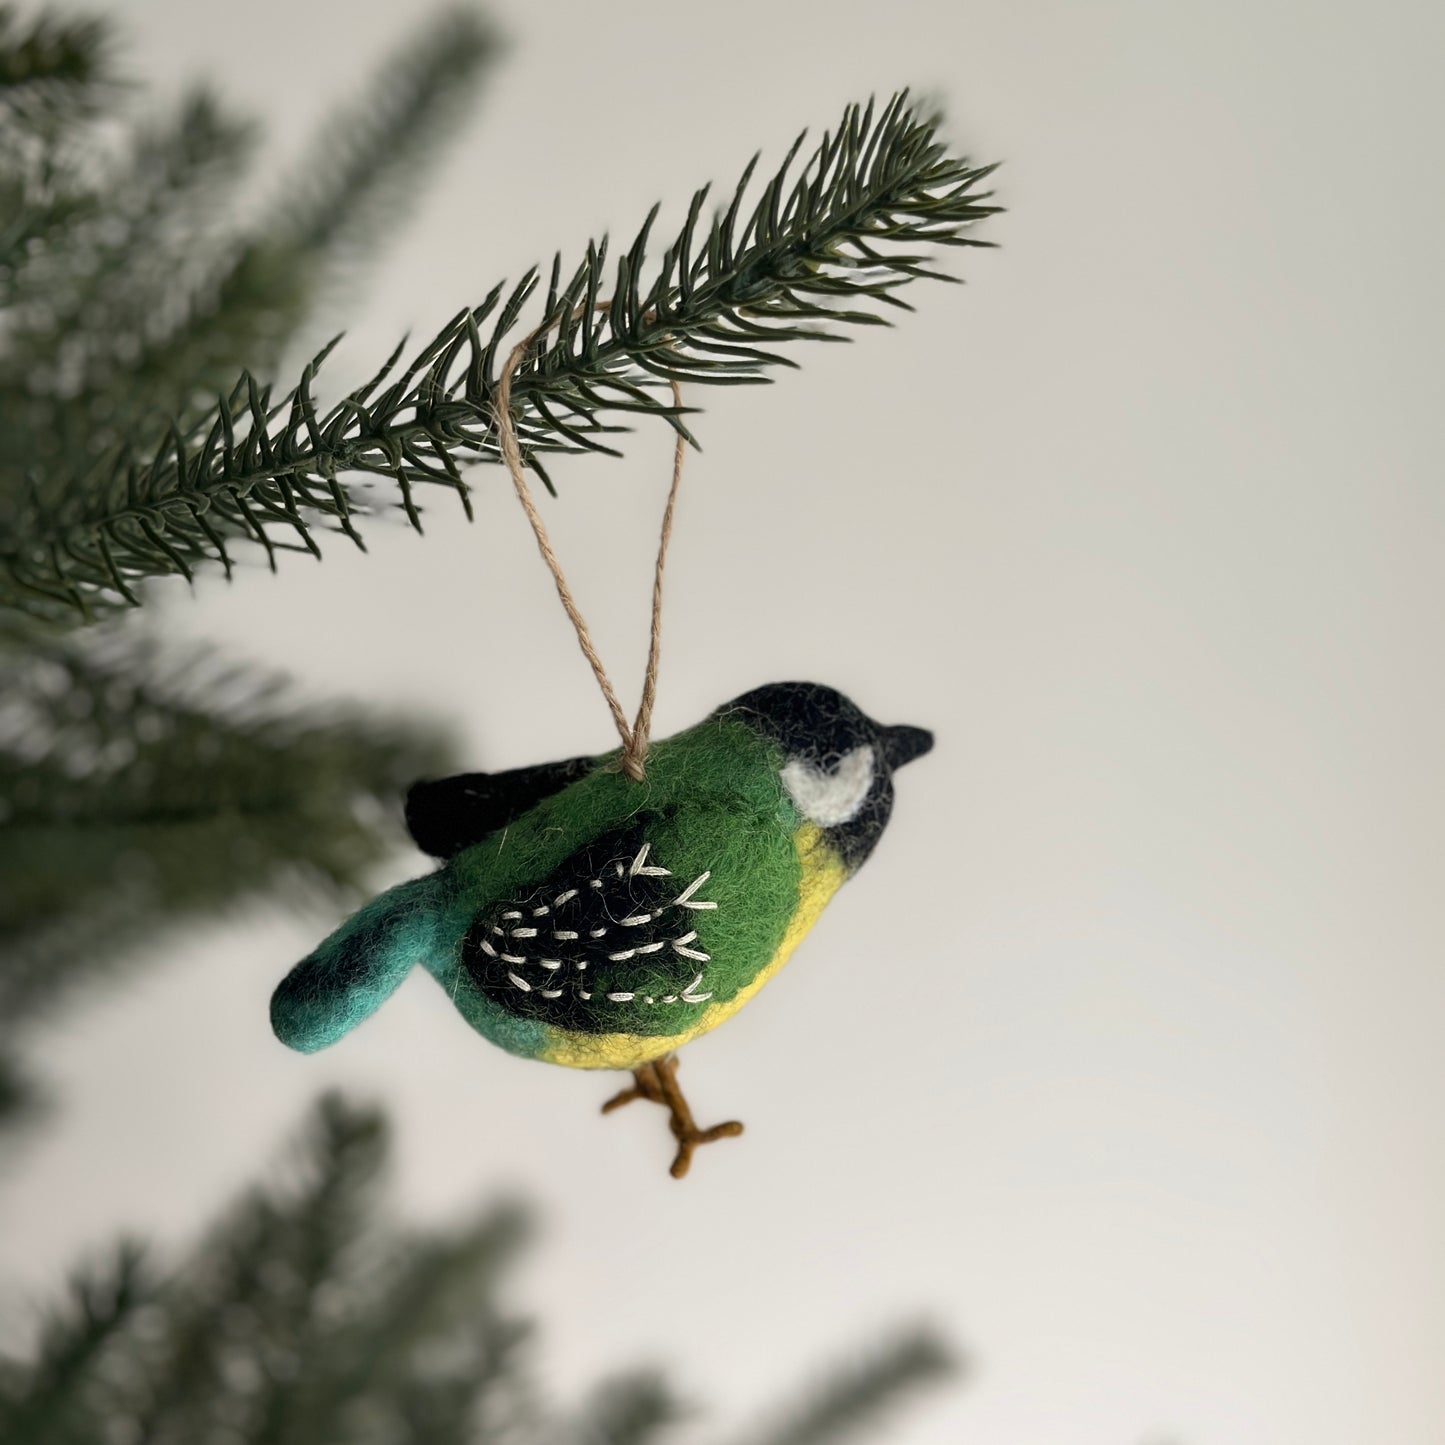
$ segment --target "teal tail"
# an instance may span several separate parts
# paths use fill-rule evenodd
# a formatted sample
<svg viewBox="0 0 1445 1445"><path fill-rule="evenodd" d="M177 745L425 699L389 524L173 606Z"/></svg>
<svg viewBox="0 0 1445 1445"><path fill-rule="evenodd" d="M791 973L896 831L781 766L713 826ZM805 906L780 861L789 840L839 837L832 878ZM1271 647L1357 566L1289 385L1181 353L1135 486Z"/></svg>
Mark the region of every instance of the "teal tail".
<svg viewBox="0 0 1445 1445"><path fill-rule="evenodd" d="M436 945L440 915L436 903L436 873L398 885L377 897L355 913L289 973L273 994L270 1011L274 1033L285 1045L305 1053L315 1052L337 1041L381 1006L418 962L424 962Z"/></svg>

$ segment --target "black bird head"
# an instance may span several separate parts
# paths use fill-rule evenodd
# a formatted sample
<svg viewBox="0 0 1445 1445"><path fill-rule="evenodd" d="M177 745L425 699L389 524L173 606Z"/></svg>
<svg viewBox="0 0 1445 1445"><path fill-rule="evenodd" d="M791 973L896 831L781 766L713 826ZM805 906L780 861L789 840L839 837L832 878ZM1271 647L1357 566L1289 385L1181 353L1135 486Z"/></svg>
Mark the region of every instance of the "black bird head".
<svg viewBox="0 0 1445 1445"><path fill-rule="evenodd" d="M744 694L718 709L717 715L745 716L751 725L780 745L784 756L780 779L801 813L827 834L851 872L861 865L876 844L890 817L893 800L893 771L931 750L934 736L925 729L906 725L889 726L876 723L844 695L819 683L787 682L766 685Z"/></svg>

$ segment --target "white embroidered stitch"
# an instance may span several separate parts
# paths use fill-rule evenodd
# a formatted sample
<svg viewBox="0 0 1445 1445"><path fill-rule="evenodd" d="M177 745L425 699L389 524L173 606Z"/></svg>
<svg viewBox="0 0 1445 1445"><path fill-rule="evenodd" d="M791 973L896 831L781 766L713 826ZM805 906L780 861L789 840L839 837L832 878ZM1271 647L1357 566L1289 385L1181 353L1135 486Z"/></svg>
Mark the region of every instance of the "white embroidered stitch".
<svg viewBox="0 0 1445 1445"><path fill-rule="evenodd" d="M670 876L670 870L653 864L645 864L651 846L650 842L645 842L629 868L629 876L636 876L640 874L644 876Z"/></svg>
<svg viewBox="0 0 1445 1445"><path fill-rule="evenodd" d="M717 909L718 902L695 896L711 877L711 870L705 870L669 902L610 921L612 926L639 928L656 922L667 907L695 910ZM712 961L710 955L694 945L698 937L697 929L690 929L673 939L665 938L616 950L606 955L610 962L625 962L641 955L651 956L669 949L677 956L702 964ZM704 975L700 970L681 993L671 993L658 997L619 989L603 994L608 1001L622 1003L640 1000L649 1007L704 1003L714 996L711 991L702 991ZM574 964L580 975L574 997L590 1002L593 992L581 987L589 965L587 959L531 958L499 951L484 937L479 945L489 957L520 966L533 964L552 974ZM644 842L630 861L613 860L609 865L618 878L672 876L671 871L652 860L651 844ZM565 988L529 984L518 972L508 972L508 979L518 990L538 993L541 998L552 1000L564 997ZM550 904L544 903L529 908L530 919L541 919L579 895L578 887L560 891ZM540 929L528 923L505 930L497 924L491 924L490 934L506 939L540 938ZM549 937L560 943L578 942L584 935L579 930L553 927ZM608 924L587 929L586 936L595 941L608 934ZM507 921L521 920L528 915L510 908L498 916ZM591 889L606 890L604 878L588 879Z"/></svg>
<svg viewBox="0 0 1445 1445"><path fill-rule="evenodd" d="M696 878L686 889L673 900L674 905L685 905L700 886L710 878L710 869Z"/></svg>

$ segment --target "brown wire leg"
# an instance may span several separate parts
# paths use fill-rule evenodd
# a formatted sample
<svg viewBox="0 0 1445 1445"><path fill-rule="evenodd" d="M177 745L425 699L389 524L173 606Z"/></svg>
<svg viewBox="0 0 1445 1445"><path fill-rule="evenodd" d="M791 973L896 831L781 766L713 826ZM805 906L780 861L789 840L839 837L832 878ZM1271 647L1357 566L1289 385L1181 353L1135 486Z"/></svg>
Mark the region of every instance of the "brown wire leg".
<svg viewBox="0 0 1445 1445"><path fill-rule="evenodd" d="M676 1079L678 1062L676 1055L671 1054L645 1064L633 1071L634 1084L613 1097L602 1106L602 1113L608 1113L639 1098L663 1105L670 1110L670 1129L678 1143L678 1150L670 1169L671 1176L679 1179L687 1175L696 1146L720 1139L742 1135L744 1125L737 1121L729 1121L701 1130L697 1128L691 1111Z"/></svg>

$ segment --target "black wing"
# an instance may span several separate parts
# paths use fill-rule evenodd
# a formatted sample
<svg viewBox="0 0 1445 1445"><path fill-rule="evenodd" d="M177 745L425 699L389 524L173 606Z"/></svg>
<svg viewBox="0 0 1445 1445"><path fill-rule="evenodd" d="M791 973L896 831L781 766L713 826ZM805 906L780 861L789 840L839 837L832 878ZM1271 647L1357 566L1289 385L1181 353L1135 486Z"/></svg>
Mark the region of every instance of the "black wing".
<svg viewBox="0 0 1445 1445"><path fill-rule="evenodd" d="M476 917L463 945L462 964L476 985L496 1004L511 1014L579 1032L666 1035L682 1032L704 1008L712 994L707 981L709 958L697 928L718 905L709 899L708 873L695 878L672 873L646 840L646 822L609 832L574 854L526 896L499 902Z"/></svg>
<svg viewBox="0 0 1445 1445"><path fill-rule="evenodd" d="M446 859L505 827L543 800L589 773L597 763L593 757L581 757L503 772L466 774L438 780L417 782L408 790L405 803L405 824L416 845L431 856Z"/></svg>

